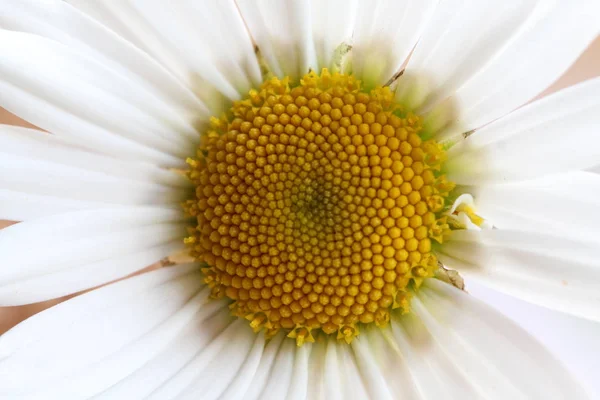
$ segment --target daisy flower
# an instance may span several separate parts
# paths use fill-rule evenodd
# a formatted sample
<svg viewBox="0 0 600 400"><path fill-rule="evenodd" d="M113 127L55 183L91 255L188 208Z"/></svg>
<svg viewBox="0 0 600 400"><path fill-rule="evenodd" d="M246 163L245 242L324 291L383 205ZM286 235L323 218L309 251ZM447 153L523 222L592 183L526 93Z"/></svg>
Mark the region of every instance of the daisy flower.
<svg viewBox="0 0 600 400"><path fill-rule="evenodd" d="M589 319L600 321L599 214L600 175L586 171L600 163L600 79L591 80L523 106L552 83L599 33L600 3L594 0L497 2L474 0L372 1L189 1L3 0L0 6L0 106L46 131L0 126L0 218L21 221L0 232L0 306L21 305L89 291L31 317L0 337L0 396L9 399L288 399L585 398L585 393L565 368L519 327L468 293L470 280L539 305ZM163 268L120 281L158 260Z"/></svg>

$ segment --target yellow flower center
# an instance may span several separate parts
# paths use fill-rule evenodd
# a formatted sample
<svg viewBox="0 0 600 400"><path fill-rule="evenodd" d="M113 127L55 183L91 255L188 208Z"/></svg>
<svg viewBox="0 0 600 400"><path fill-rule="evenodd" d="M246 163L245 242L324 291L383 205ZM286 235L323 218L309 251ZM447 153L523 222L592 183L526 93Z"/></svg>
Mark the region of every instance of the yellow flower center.
<svg viewBox="0 0 600 400"><path fill-rule="evenodd" d="M269 78L258 90L250 91L248 98L234 103L228 116L214 118L195 159L189 159L189 176L196 186L196 198L185 203L186 211L197 218L197 228L186 241L191 247L193 256L205 264L206 283L211 286L214 297L226 296L232 300L231 309L235 315L248 319L255 330L265 329L269 336L283 329L300 344L314 340L313 333L318 330L349 342L359 331L360 324L387 324L392 309L408 310L409 286L417 286L437 269L437 261L432 252L432 240L441 242L449 228L443 213L448 205L448 193L453 188L439 171L446 156L440 144L423 139L420 119L394 102L394 93L386 86L366 92L361 90L361 82L352 76L324 71L320 75L311 71L293 86L288 79Z"/></svg>

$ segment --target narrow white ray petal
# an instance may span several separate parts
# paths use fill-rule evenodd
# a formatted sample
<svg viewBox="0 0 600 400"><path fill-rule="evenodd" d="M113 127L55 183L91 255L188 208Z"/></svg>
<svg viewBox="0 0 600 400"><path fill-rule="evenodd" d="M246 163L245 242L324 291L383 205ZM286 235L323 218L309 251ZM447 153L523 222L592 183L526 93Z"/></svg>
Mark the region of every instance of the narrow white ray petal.
<svg viewBox="0 0 600 400"><path fill-rule="evenodd" d="M16 221L22 221L72 211L96 208L115 207L114 204L91 201L67 199L53 196L41 195L35 195L19 191L0 189L0 219Z"/></svg>
<svg viewBox="0 0 600 400"><path fill-rule="evenodd" d="M203 288L202 278L196 266L182 266L152 272L117 283L80 296L40 313L17 326L0 338L0 393L10 395L26 394L33 398L57 399L66 398L88 398L109 387L123 376L113 373L112 368L116 367L114 360L127 354L131 357L136 353L137 363L142 362L156 350L152 347L141 350L140 343L153 343L159 349L170 341L175 333L192 320L195 314L202 309L203 302L198 302L196 294ZM82 372L88 370L88 379L82 379ZM120 374L133 372L121 367ZM55 390L62 385L63 391ZM95 379L90 381L90 372Z"/></svg>
<svg viewBox="0 0 600 400"><path fill-rule="evenodd" d="M545 307L582 317L600 321L600 295L597 290L600 279L600 268L598 262L598 242L587 242L564 238L553 232L547 234L509 230L496 229L476 231L455 231L439 250L439 258L445 265L457 270L468 279L476 279L493 288Z"/></svg>
<svg viewBox="0 0 600 400"><path fill-rule="evenodd" d="M33 122L49 131L61 131L60 136L75 144L87 149L123 159L136 160L141 160L165 166L181 167L185 165L180 158L169 155L115 135L109 130L101 127L94 123L78 117L52 106L50 101L39 98L37 94L26 92L16 87L0 81L0 95L9 94L6 98L0 96L0 103L4 108L12 111L25 120ZM28 104L27 108L22 106Z"/></svg>
<svg viewBox="0 0 600 400"><path fill-rule="evenodd" d="M452 0L440 2L411 56L405 72L407 77L420 76L420 82L430 85L420 89L410 101L412 107L424 107L444 99L458 89L479 70L510 41L512 36L534 11L536 0L499 4L470 0ZM412 82L401 77L399 95L403 93Z"/></svg>
<svg viewBox="0 0 600 400"><path fill-rule="evenodd" d="M184 246L180 236L174 235L175 239L139 250L135 250L123 255L115 255L106 260L96 261L62 270L57 270L27 278L23 278L9 283L3 283L0 287L0 304L9 306L27 304L58 298L84 290L104 283L113 281L151 265L171 254L184 250ZM164 233L149 228L149 233L155 235ZM180 234L185 231L180 227L176 227L176 232ZM136 233L128 232L129 237ZM106 245L102 241L99 245Z"/></svg>
<svg viewBox="0 0 600 400"><path fill-rule="evenodd" d="M341 49L340 44L350 45L354 27L354 23L358 10L358 0L310 0L310 14L313 39L316 55L316 65L317 71L324 67L333 68L337 60L335 58L336 49Z"/></svg>
<svg viewBox="0 0 600 400"><path fill-rule="evenodd" d="M186 340L183 335L193 335L194 343L203 343L203 334L197 332L197 326L202 325L203 331L210 332L216 319L231 318L227 313L226 305L222 302L215 302L208 298L209 289L202 287L182 305L161 321L159 325L153 326L140 336L95 363L90 363L64 379L58 379L42 391L43 395L52 398L76 397L86 393L98 393L94 398L105 399L120 398L119 395L125 398L139 398L151 392L153 387L168 373L176 374L178 370L171 365L163 364L161 377L151 383L152 371L148 366L158 361L164 353L174 350L173 345L178 345ZM189 293L182 285L187 284L196 290L201 283L202 276L198 274L189 274L175 290L179 290L178 296L184 296ZM132 376L139 375L140 371L147 372L143 387L129 388L123 391L122 381L129 381ZM161 295L152 292L152 296ZM123 316L114 316L115 320ZM176 352L173 356L182 356ZM212 317L217 313L219 317Z"/></svg>
<svg viewBox="0 0 600 400"><path fill-rule="evenodd" d="M217 94L221 94L230 100L236 99L261 81L261 75L252 44L233 0L228 0L213 2L199 2L191 0L180 1L175 4L168 4L160 0L130 0L115 2L99 2L92 0L69 0L70 3L96 18L152 56L195 93L207 104L213 113L217 113L223 106L222 101Z"/></svg>
<svg viewBox="0 0 600 400"><path fill-rule="evenodd" d="M450 179L461 184L476 184L528 179L560 172L589 168L597 164L600 159L600 137L593 132L600 123L600 78L596 78L571 87L530 104L475 132L449 152L449 160L447 164Z"/></svg>
<svg viewBox="0 0 600 400"><path fill-rule="evenodd" d="M288 75L297 79L309 71L318 67L311 23L311 13L310 0L302 0L291 2L275 2L267 0L236 0L237 5L254 41L258 46L269 67L274 74L281 77Z"/></svg>
<svg viewBox="0 0 600 400"><path fill-rule="evenodd" d="M213 357L215 357L215 348L220 349L224 351L222 340L226 338L232 340L235 333L235 324L224 308L219 315L215 315L216 324L221 330L217 330L209 324L204 335L210 335L209 341L205 342L203 346L198 348L192 358L179 369L175 371L171 371L169 379L164 382L153 391L151 395L147 396L147 400L162 400L179 399L184 397L182 392L189 386L200 373L209 371L206 363ZM223 326L221 321L225 319L227 316L227 323ZM198 369L191 369L193 367Z"/></svg>
<svg viewBox="0 0 600 400"><path fill-rule="evenodd" d="M500 4L470 0L453 0L442 2L410 60L401 84L406 86L397 93L405 97L410 97L412 105L439 116L443 112L464 131L477 128L515 109L540 93L564 72L599 33L598 22L600 7L598 2L591 0L581 0L567 8L560 0L542 1L507 2Z"/></svg>
<svg viewBox="0 0 600 400"><path fill-rule="evenodd" d="M138 83L120 74L98 60L84 53L80 53L58 42L26 33L0 30L0 105L12 112L42 128L67 138L71 142L86 148L113 155L167 165L181 165L195 143L192 139L178 132L188 129L194 131L192 126L184 126L164 112L164 106L160 100Z"/></svg>
<svg viewBox="0 0 600 400"><path fill-rule="evenodd" d="M316 370L311 372L309 383L311 398L325 400L330 392L334 398L420 399L441 398L477 398L486 399L509 398L543 398L560 399L570 392L577 398L582 393L568 374L549 354L526 333L498 313L480 303L472 297L448 284L433 280L428 282L413 298L413 313L405 315L394 314L388 328L365 327L350 347L330 336L325 342L312 345L310 364ZM555 380L547 386L540 388L548 376ZM539 362L548 365L548 369L534 368Z"/></svg>
<svg viewBox="0 0 600 400"><path fill-rule="evenodd" d="M503 185L485 185L465 187L466 191L475 197L475 206L478 214L489 221L493 226L501 229L518 230L543 233L554 232L558 235L568 238L595 239L600 237L600 217L597 212L600 202L600 175L591 172L581 171L575 171L543 178L535 180Z"/></svg>
<svg viewBox="0 0 600 400"><path fill-rule="evenodd" d="M410 379L406 379L415 386L413 398L436 398L448 396L450 398L479 398L473 386L466 375L453 363L452 356L446 353L442 344L435 341L428 330L417 316L411 314L401 317L395 316L391 322L393 340L388 339L392 348L395 352L395 358L389 357L391 365L407 363L409 370ZM395 390L405 389L400 387ZM391 334L384 332L386 336Z"/></svg>
<svg viewBox="0 0 600 400"><path fill-rule="evenodd" d="M372 343L369 339L369 335L364 335L364 336L353 341L352 345L352 349L355 355L356 362L362 378L370 397L384 400L398 398L389 391L386 382L385 375L382 375L377 363L381 360L376 360L371 350Z"/></svg>
<svg viewBox="0 0 600 400"><path fill-rule="evenodd" d="M373 362L379 363L381 354L372 346L372 342L362 332L352 345L345 344L347 342L337 340L333 334L311 345L311 353L309 363L311 369L308 384L308 398L322 400L360 399L373 398L387 398L376 396L380 394L390 395L385 387L376 387L381 381L379 369ZM400 371L396 370L393 374L393 378L397 382L403 378L399 376ZM374 355L367 354L367 359L360 359L366 351Z"/></svg>
<svg viewBox="0 0 600 400"><path fill-rule="evenodd" d="M267 343L260 363L257 368L252 383L245 394L244 399L253 400L259 400L265 398L260 396L269 381L269 377L274 367L276 358L283 347L284 342L288 340L284 334L278 334Z"/></svg>
<svg viewBox="0 0 600 400"><path fill-rule="evenodd" d="M290 389L292 384L294 371L295 355L297 348L295 341L285 337L276 355L272 365L268 376L267 380L264 385L261 394L258 398L262 399L264 398L283 399L290 394Z"/></svg>
<svg viewBox="0 0 600 400"><path fill-rule="evenodd" d="M246 359L238 372L236 377L229 383L226 389L221 396L221 398L226 399L244 398L247 392L249 392L252 385L255 384L254 379L257 372L263 362L263 356L265 352L266 342L263 334L258 334L251 349L246 356Z"/></svg>
<svg viewBox="0 0 600 400"><path fill-rule="evenodd" d="M190 185L185 178L175 173L144 163L122 161L99 155L69 145L55 135L51 135L37 130L0 125L0 167L4 172L0 177L0 218L15 220L25 220L61 212L82 209L109 207L124 205L153 205L166 204L177 206L179 202L189 197Z"/></svg>
<svg viewBox="0 0 600 400"><path fill-rule="evenodd" d="M391 327L366 329L351 347L330 337L323 343L299 347L281 334L265 344L263 336L252 333L246 321L230 317L226 302L210 300L196 266L182 266L156 271L113 284L76 298L39 314L19 325L0 339L0 378L0 394L45 399L80 398L144 398L157 399L194 398L304 398L318 378L323 392L335 392L342 398L382 398L425 399L437 392L441 397L494 398L562 398L566 395L584 398L568 374L540 345L512 323L472 297L444 283L429 280L413 300L414 315L392 316ZM320 376L308 371L312 368L325 372ZM102 332L103 340L97 341L97 332ZM363 380L369 389L367 395L362 385Z"/></svg>
<svg viewBox="0 0 600 400"><path fill-rule="evenodd" d="M251 349L256 338L256 334L248 327L248 321L237 318L206 346L165 385L168 389L170 385L173 393L178 392L175 398L180 399L196 399L200 397L209 400L217 400L226 389L229 383L234 380L235 376ZM169 398L161 394L162 387L149 398L162 399ZM224 307L223 312L229 312Z"/></svg>
<svg viewBox="0 0 600 400"><path fill-rule="evenodd" d="M166 169L158 167L143 160L125 161L86 151L70 143L56 134L52 135L38 130L21 127L0 124L0 151L4 153L76 167L109 175L141 182L156 183L169 187L180 188L188 188L190 184L188 180L182 176Z"/></svg>
<svg viewBox="0 0 600 400"><path fill-rule="evenodd" d="M186 233L182 212L176 209L143 207L123 207L116 209L86 210L54 215L17 224L4 229L0 233L0 263L4 266L0 271L0 305L14 305L40 301L90 288L127 275L167 256L182 246L182 240Z"/></svg>
<svg viewBox="0 0 600 400"><path fill-rule="evenodd" d="M373 372L370 372L375 376L380 376L383 382L382 385L394 399L400 398L409 400L412 399L420 399L421 397L411 371L411 365L408 361L408 357L400 350L404 348L394 337L393 334L389 328L384 328L372 327L373 329L366 327L366 328L357 340L358 344L363 345L365 354L369 355L376 361L376 365L372 365ZM357 358L364 356L357 354Z"/></svg>
<svg viewBox="0 0 600 400"><path fill-rule="evenodd" d="M178 390L169 394L169 388L173 389L172 380L188 382L190 376L196 385L203 380L208 384L207 390L201 392L204 398L216 398L211 395L219 386L216 382L221 381L220 389L230 381L226 375L236 373L235 357L245 359L247 352L242 348L241 341L259 341L258 336L252 333L242 319L232 324L226 302L211 300L208 296L210 290L202 286L202 277L197 273L186 275L168 287L155 287L141 300L128 299L121 305L122 311L102 310L100 318L117 324L130 313L136 312L142 305L148 310L154 310L153 319L146 318L137 329L114 333L114 338L126 344L102 353L97 361L91 360L70 374L58 374L40 393L45 398L86 397L98 393L98 398L138 398L149 395L162 399L183 398L180 393L186 386L174 385ZM231 356L213 357L219 348L230 352ZM228 363L229 368L218 368L216 362ZM86 341L89 346L94 337L90 335ZM207 380L213 373L215 380ZM235 337L229 337L225 332L229 332ZM202 364L203 359L205 368L198 369ZM213 362L206 363L212 357ZM198 398L197 392L192 398ZM173 303L174 309L168 303ZM165 299L169 300L165 306Z"/></svg>
<svg viewBox="0 0 600 400"><path fill-rule="evenodd" d="M455 366L474 388L477 388L480 395L472 398L541 398L547 399L586 398L581 388L564 367L544 348L527 333L501 314L468 294L440 281L429 279L413 301L413 310L429 333L433 341L429 345L437 344ZM417 349L422 355L423 361L427 358L428 345Z"/></svg>
<svg viewBox="0 0 600 400"><path fill-rule="evenodd" d="M313 346L302 346L296 349L295 350L293 369L290 385L287 394L284 398L294 400L303 400L307 398L308 389L309 363L310 354Z"/></svg>
<svg viewBox="0 0 600 400"><path fill-rule="evenodd" d="M339 349L335 341L331 340L326 342L324 358L322 359L315 358L312 364L314 365L321 364L322 373L318 377L320 380L320 392L323 394L319 398L336 400L340 400L344 399L344 390L338 390L335 388L345 388L342 384L344 380L343 368L338 365L338 353ZM315 357L319 355L319 353L313 351Z"/></svg>
<svg viewBox="0 0 600 400"><path fill-rule="evenodd" d="M358 9L358 0L345 1L335 0L304 0L292 2L284 2L237 0L238 6L252 37L257 45L269 68L276 75L282 77L287 75L297 79L311 70L319 71L323 68L333 68L338 66L342 48L351 44L351 38Z"/></svg>
<svg viewBox="0 0 600 400"><path fill-rule="evenodd" d="M428 302L425 306L423 300L429 289L422 289L412 301L413 314L393 317L391 322L394 342L388 339L391 349L395 349L396 356L405 359L418 394L413 397L426 399L439 397L495 399L500 398L526 398L531 391L530 385L539 385L539 381L531 379L537 374L529 372L527 376L516 374L511 366L503 364L506 357L511 362L517 363L523 358L522 354L512 352L508 354L496 354L488 349L487 335L480 333L482 321L456 323L466 318L463 303L477 302L472 296L460 301L458 290L444 283L434 281L428 285L438 291L450 290L448 297L448 304L440 304L439 308L444 311L432 317L433 309L438 305ZM498 337L514 326L502 327L504 319L496 314L487 320L501 319L497 324L500 328ZM468 340L463 339L462 330L470 329ZM531 340L524 331L517 331L523 338ZM388 369L395 364L391 356ZM482 312L490 313L491 309L483 308ZM501 343L506 351L509 343ZM380 333L387 337L387 329ZM438 284L444 286L438 289Z"/></svg>
<svg viewBox="0 0 600 400"><path fill-rule="evenodd" d="M226 307L226 303L207 298L205 293L200 293L196 296L203 299L192 320L182 329L178 329L176 337L170 337L160 345L154 346L150 352L146 340L141 340L134 345L135 350L126 349L119 355L112 358L108 368L123 368L128 370L124 373L117 370L120 375L116 383L105 390L99 398L106 399L135 397L167 399L176 397L179 390L168 382L174 377L206 346L216 339L233 320ZM84 371L82 378L93 379L95 370ZM146 357L139 358L137 351L146 350ZM156 340L154 335L148 335L149 340ZM158 340L162 336L156 336Z"/></svg>
<svg viewBox="0 0 600 400"><path fill-rule="evenodd" d="M342 377L341 384L341 391L343 394L344 398L364 399L369 397L368 385L362 375L355 355L345 342L333 341L337 348L336 350L338 366ZM335 390L335 388L330 386L328 381L324 385L328 388L328 392Z"/></svg>
<svg viewBox="0 0 600 400"><path fill-rule="evenodd" d="M327 389L325 383L330 380L329 385L340 386L339 376L340 370L332 371L328 371L327 348L331 341L320 340L313 343L310 353L308 374L307 391L306 398L318 400L327 398ZM329 399L334 400L338 400L342 399L342 393L339 391L335 391ZM326 378L329 373L330 379Z"/></svg>
<svg viewBox="0 0 600 400"><path fill-rule="evenodd" d="M0 159L0 169L4 172L0 179L0 185L7 190L35 195L49 196L66 199L82 201L109 203L115 206L126 205L172 205L176 207L178 203L188 197L186 191L151 183L139 182L113 177L108 175L54 163L14 156L3 153Z"/></svg>
<svg viewBox="0 0 600 400"><path fill-rule="evenodd" d="M157 62L138 48L93 19L63 1L57 0L5 0L0 7L0 25L9 30L31 33L55 40L101 61L115 71L131 80L140 82L158 98L164 101L164 111L173 113L173 118L185 117L198 118L207 109L194 95L191 91L179 82ZM192 134L194 139L196 134L187 130L181 130L183 134Z"/></svg>
<svg viewBox="0 0 600 400"><path fill-rule="evenodd" d="M355 29L353 35L352 64L353 72L369 85L383 85L399 72L401 67L413 49L426 26L439 0L385 0L374 2L359 2L359 10L356 17Z"/></svg>
<svg viewBox="0 0 600 400"><path fill-rule="evenodd" d="M600 335L600 324L594 321L580 318L567 314L558 312L529 303L515 297L500 293L473 280L468 280L468 293L488 304L508 317L520 327L528 332L568 369L581 385L581 389L588 393L588 398L595 399L599 397L600 393L596 378L600 373L600 365L598 358L588 356L592 354L600 354L600 343L597 339Z"/></svg>

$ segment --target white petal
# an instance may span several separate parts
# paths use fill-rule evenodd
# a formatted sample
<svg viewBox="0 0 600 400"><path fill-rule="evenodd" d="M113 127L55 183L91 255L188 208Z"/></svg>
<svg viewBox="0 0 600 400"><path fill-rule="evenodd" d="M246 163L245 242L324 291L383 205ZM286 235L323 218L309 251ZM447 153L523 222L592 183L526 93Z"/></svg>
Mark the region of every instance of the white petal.
<svg viewBox="0 0 600 400"><path fill-rule="evenodd" d="M259 400L264 398L261 395L269 379L271 372L274 368L276 358L283 347L285 342L289 340L282 333L274 337L266 344L264 352L259 365L253 375L251 384L244 395L244 399L253 400ZM285 367L287 369L291 369L291 362L290 365ZM289 343L285 348L289 348Z"/></svg>
<svg viewBox="0 0 600 400"><path fill-rule="evenodd" d="M352 63L353 72L363 79L369 85L382 85L386 83L397 73L413 49L431 16L437 4L438 0L423 0L419 1L403 0L386 0L374 2L359 1L359 9L356 20L356 25L353 36Z"/></svg>
<svg viewBox="0 0 600 400"><path fill-rule="evenodd" d="M189 188L188 180L178 174L143 161L135 162L119 160L83 150L56 135L52 135L38 130L8 125L0 125L0 151L6 153L75 167L135 181L160 184L166 187L181 188Z"/></svg>
<svg viewBox="0 0 600 400"><path fill-rule="evenodd" d="M311 374L310 389L320 388L312 398L327 399L327 391L336 392L339 398L408 399L463 398L499 399L510 398L546 398L551 399L584 398L579 387L566 370L540 345L523 330L497 312L465 293L445 283L433 279L427 281L412 299L413 312L405 315L394 313L389 327L383 328L373 326L361 327L361 333L349 347L329 336L326 345L318 344L312 346L311 365L321 371L332 371ZM359 374L347 373L357 369Z"/></svg>
<svg viewBox="0 0 600 400"><path fill-rule="evenodd" d="M122 161L92 153L68 144L57 136L31 129L0 125L0 167L5 173L0 176L0 218L15 220L24 220L71 210L107 207L120 205L169 204L175 205L189 196L190 186L183 177L169 171L144 163Z"/></svg>
<svg viewBox="0 0 600 400"><path fill-rule="evenodd" d="M442 2L411 58L401 83L411 87L402 89L398 93L405 97L410 92L412 106L427 112L435 106L434 115L450 110L449 120L457 123L464 132L481 126L515 109L540 93L564 72L599 33L598 19L600 14L599 3L594 1L581 1L571 7L565 7L562 1L536 1L496 3L473 0L454 0Z"/></svg>
<svg viewBox="0 0 600 400"><path fill-rule="evenodd" d="M251 0L237 0L238 7L254 41L258 46L270 69L274 74L281 77L288 75L296 79L307 73L310 69L317 69L317 57L313 41L311 21L311 9L309 0L275 2L266 0L255 1Z"/></svg>
<svg viewBox="0 0 600 400"><path fill-rule="evenodd" d="M153 392L149 399L195 399L199 398L216 399L227 389L227 385L234 379L233 375L238 371L257 338L248 325L248 321L238 318L233 321L212 340L200 349L195 356L170 379ZM228 313L228 309L224 307L220 313Z"/></svg>
<svg viewBox="0 0 600 400"><path fill-rule="evenodd" d="M431 339L421 341L421 347L415 349L421 353L422 362L429 363L427 356L431 348L440 347L447 361L455 365L456 370L465 378L466 382L455 382L456 386L444 386L450 390L465 390L468 385L479 392L479 396L469 396L465 398L489 398L493 399L516 398L530 399L535 398L553 399L576 398L586 398L579 385L553 356L522 329L498 312L468 294L440 281L430 279L418 293L412 304L415 313L429 333Z"/></svg>
<svg viewBox="0 0 600 400"><path fill-rule="evenodd" d="M123 204L174 203L181 200L186 196L184 191L154 183L128 180L108 175L103 173L90 171L57 163L10 155L3 152L0 162L0 167L5 173L0 180L3 188L35 194L50 195L75 199Z"/></svg>
<svg viewBox="0 0 600 400"><path fill-rule="evenodd" d="M230 317L226 302L210 300L197 269L191 265L151 272L90 292L36 315L7 333L0 341L0 394L25 394L34 399L88 398L95 395L99 398L195 399L240 398L253 399L303 398L317 386L339 398L357 399L370 398L416 399L427 398L436 391L450 398L457 395L479 394L478 398L565 398L566 393L577 397L579 391L568 375L545 350L512 323L463 292L438 281L427 282L413 301L415 315L393 317L390 328L369 327L350 347L330 336L324 343L296 347L294 342L280 334L267 343L248 328L247 321ZM312 368L325 372L321 375L310 373ZM309 398L320 399L330 398L320 395Z"/></svg>
<svg viewBox="0 0 600 400"><path fill-rule="evenodd" d="M600 374L600 364L597 358L588 356L592 354L600 354L600 343L597 339L600 335L600 326L597 322L550 310L524 301L515 297L500 293L469 279L467 292L490 305L508 317L521 327L526 330L554 355L577 379L592 400L599 398L600 394L597 378Z"/></svg>
<svg viewBox="0 0 600 400"><path fill-rule="evenodd" d="M193 153L194 141L191 137L195 130L191 125L172 118L165 110L165 104L144 86L111 69L111 65L104 65L101 60L77 51L57 42L30 34L0 30L0 105L10 111L44 129L63 136L82 147L121 157L176 166L182 165L185 158ZM187 135L180 132L189 131Z"/></svg>
<svg viewBox="0 0 600 400"><path fill-rule="evenodd" d="M345 1L337 0L304 0L292 2L274 2L267 0L256 1L246 0L236 0L239 8L254 41L258 46L270 70L277 76L289 76L296 80L313 69L320 73L322 68L333 68L338 65L343 46L351 45L351 38L358 9L358 4L356 0Z"/></svg>
<svg viewBox="0 0 600 400"><path fill-rule="evenodd" d="M413 394L408 398L438 398L442 397L457 398L481 398L483 394L469 378L456 364L442 343L437 342L430 331L418 316L409 314L399 318L395 317L391 322L392 334L385 331L380 334L388 341L391 352L388 356L387 370L392 366L406 370L405 385L396 385L396 397L408 388L412 388ZM373 342L377 341L378 332L371 332ZM415 312L418 312L418 299L414 299L415 307ZM388 374L387 380L392 381L393 377ZM472 378L475 383L477 378Z"/></svg>
<svg viewBox="0 0 600 400"><path fill-rule="evenodd" d="M516 3L497 4L472 0L450 0L439 4L412 54L405 72L407 77L418 76L431 81L428 87L419 89L419 95L411 99L411 107L425 107L444 99L459 88L488 62L506 43L511 41L511 37L533 12L536 2L528 1ZM400 89L405 90L404 86L413 82L400 79Z"/></svg>
<svg viewBox="0 0 600 400"><path fill-rule="evenodd" d="M449 267L458 270L463 277L475 279L497 290L545 307L582 317L600 321L600 294L597 289L600 281L600 271L597 254L600 247L595 237L596 242L586 242L560 237L560 232L547 234L497 229L476 231L455 231L439 250L440 260Z"/></svg>
<svg viewBox="0 0 600 400"><path fill-rule="evenodd" d="M89 398L108 388L133 372L170 344L187 327L200 325L216 311L207 297L209 290L203 290L202 277L196 266L181 266L151 272L113 284L75 298L38 314L22 323L0 338L0 393L14 395L27 393L30 398L56 399L73 398ZM226 312L226 303L216 302ZM127 398L139 398L130 394Z"/></svg>
<svg viewBox="0 0 600 400"><path fill-rule="evenodd" d="M475 206L478 214L489 221L493 226L502 229L517 230L544 233L553 231L567 238L592 239L600 237L600 217L597 212L600 202L600 175L591 172L577 171L547 177L536 180L503 185L484 185L465 188L467 192L475 195Z"/></svg>
<svg viewBox="0 0 600 400"><path fill-rule="evenodd" d="M267 343L263 356L253 376L244 379L252 379L252 383L248 388L248 392L244 393L240 391L237 396L233 396L233 391L231 398L242 398L251 400L288 398L301 399L362 399L369 398L365 390L350 347L337 341L334 336L328 337L323 343L305 344L301 347L297 347L294 341L280 333Z"/></svg>
<svg viewBox="0 0 600 400"><path fill-rule="evenodd" d="M216 113L222 106L221 101L216 94L220 93L230 99L236 99L261 82L261 75L252 44L233 0L212 2L180 1L175 4L168 4L160 0L130 0L115 2L98 2L94 0L70 0L69 2L96 18L152 56L195 93Z"/></svg>
<svg viewBox="0 0 600 400"><path fill-rule="evenodd" d="M387 386L386 380L386 376L382 374L384 367L379 368L378 362L382 359L376 359L375 354L371 351L373 346L373 341L369 340L371 335L367 334L363 336L368 339L360 338L352 342L352 347L355 357L357 366L363 381L371 398L386 400L391 400L400 396L396 395L395 397Z"/></svg>
<svg viewBox="0 0 600 400"><path fill-rule="evenodd" d="M449 152L449 160L446 166L451 180L461 184L474 184L526 179L564 171L583 169L595 166L600 160L600 136L594 133L600 125L600 78L596 78L564 90L530 104L475 132Z"/></svg>
<svg viewBox="0 0 600 400"><path fill-rule="evenodd" d="M281 343L269 344L265 352L276 352L261 363L257 372L255 384L251 386L250 391L243 398L256 400L268 398L269 399L291 398L296 399L334 399L338 398L349 399L364 399L369 398L362 384L362 380L351 349L348 345L337 341L334 336L328 336L323 343L305 344L301 347L297 347L294 341L284 337ZM328 350L322 351L326 345ZM339 376L339 380L331 379Z"/></svg>
<svg viewBox="0 0 600 400"><path fill-rule="evenodd" d="M297 351L295 341L285 338L282 343L272 365L266 366L266 365L261 368L270 368L270 372L259 399L270 397L274 399L282 399L289 395L294 370L295 354Z"/></svg>
<svg viewBox="0 0 600 400"><path fill-rule="evenodd" d="M352 349L344 342L340 342L331 337L328 344L327 356L326 357L327 367L339 372L339 380L328 381L336 376L334 372L327 372L323 378L324 380L323 384L326 396L332 396L332 392L337 392L341 395L343 399L365 399L370 397L368 386L361 375L358 363ZM332 347L336 347L334 352ZM325 397L324 399L329 399L329 397Z"/></svg>
<svg viewBox="0 0 600 400"><path fill-rule="evenodd" d="M256 384L255 379L258 369L262 363L265 364L270 364L268 353L270 348L268 347L263 335L257 335L256 339L250 352L248 352L246 360L239 371L237 371L237 376L233 379L229 383L221 398L225 399L232 398L232 399L245 397L250 390L252 386Z"/></svg>
<svg viewBox="0 0 600 400"><path fill-rule="evenodd" d="M312 38L316 53L316 65L314 66L319 71L323 68L334 68L340 60L336 60L336 50L341 50L340 45L350 45L353 32L354 24L358 10L358 0L310 0Z"/></svg>
<svg viewBox="0 0 600 400"><path fill-rule="evenodd" d="M19 191L0 189L0 219L16 221L22 221L65 212L95 208L114 207L114 205L92 201L75 200L45 195L35 195Z"/></svg>
<svg viewBox="0 0 600 400"><path fill-rule="evenodd" d="M127 275L157 261L183 247L182 240L186 234L182 212L176 209L141 207L133 208L124 207L116 209L88 210L55 215L13 225L0 231L0 263L4 266L0 271L0 305L13 305L30 303L58 297L102 284Z"/></svg>
<svg viewBox="0 0 600 400"><path fill-rule="evenodd" d="M119 371L119 377L115 376L115 384L103 392L100 398L104 399L140 397L146 398L170 399L179 394L186 386L173 384L180 371L184 370L194 358L201 354L203 349L219 338L224 329L232 323L232 318L223 302L210 299L204 291L196 295L201 303L193 306L196 313L193 319L184 327L177 330L176 335L169 338L159 346L153 346L150 353L147 348L153 343L139 342L138 349L133 351L127 349L123 354L131 364L125 366L125 371ZM137 352L146 349L146 356L140 358ZM122 357L115 357L112 362L120 364ZM94 380L94 374L87 373L86 379ZM236 347L232 346L235 352Z"/></svg>
<svg viewBox="0 0 600 400"><path fill-rule="evenodd" d="M309 357L313 346L303 346L295 351L295 358L292 373L291 382L286 396L283 396L287 399L298 400L303 400L307 398L308 389L309 361Z"/></svg>
<svg viewBox="0 0 600 400"><path fill-rule="evenodd" d="M7 190L35 195L48 196L55 198L96 203L108 203L114 206L127 205L158 205L165 204L178 207L177 203L188 197L185 191L167 187L158 184L139 182L108 176L106 174L93 172L54 163L23 158L2 153L0 160L0 169L6 172L0 177L0 185ZM2 218L11 218L0 211Z"/></svg>
<svg viewBox="0 0 600 400"><path fill-rule="evenodd" d="M325 382L329 381L329 384L337 387L341 387L340 382L340 371L330 369L327 354L327 350L329 345L333 344L334 369L337 364L335 352L335 345L332 341L318 340L311 347L308 374L307 392L306 397L312 399L322 399L326 398L333 400L341 400L344 394L337 390L330 390L332 397L327 397L327 389Z"/></svg>
<svg viewBox="0 0 600 400"><path fill-rule="evenodd" d="M98 22L62 1L58 0L7 0L2 2L0 16L0 25L9 30L31 33L55 40L101 61L128 79L139 82L165 102L165 111L197 118L201 112L206 111L205 107L194 95L191 91L179 82L158 63L142 51Z"/></svg>

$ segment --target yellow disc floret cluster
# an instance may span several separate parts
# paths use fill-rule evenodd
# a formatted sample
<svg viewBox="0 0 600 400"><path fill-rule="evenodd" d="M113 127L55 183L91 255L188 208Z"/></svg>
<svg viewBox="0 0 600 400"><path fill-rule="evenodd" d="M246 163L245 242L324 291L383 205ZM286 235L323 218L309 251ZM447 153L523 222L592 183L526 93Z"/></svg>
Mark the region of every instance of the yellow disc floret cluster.
<svg viewBox="0 0 600 400"><path fill-rule="evenodd" d="M189 159L189 176L196 186L196 197L185 204L187 212L197 218L197 227L186 241L191 247L193 256L205 264L205 278L215 297L229 297L233 314L248 319L255 330L265 329L268 335L283 329L300 344L313 340L313 332L319 330L349 342L358 332L360 324L386 324L393 308L408 309L409 285L418 286L425 277L432 276L438 263L432 252L432 241L442 241L449 228L443 213L448 205L447 196L452 187L439 171L446 155L439 143L421 138L421 120L394 103L393 92L387 87L361 92L361 82L350 75L332 74L323 69L321 75L311 72L294 86L288 79L271 78L242 101L235 102L228 116L213 120L195 159Z"/></svg>

